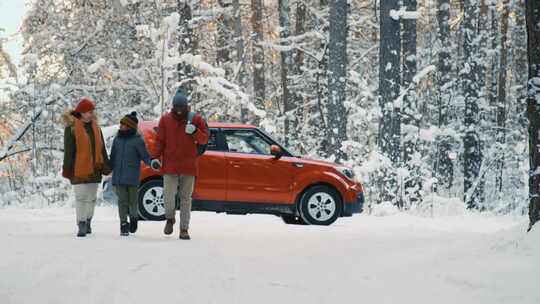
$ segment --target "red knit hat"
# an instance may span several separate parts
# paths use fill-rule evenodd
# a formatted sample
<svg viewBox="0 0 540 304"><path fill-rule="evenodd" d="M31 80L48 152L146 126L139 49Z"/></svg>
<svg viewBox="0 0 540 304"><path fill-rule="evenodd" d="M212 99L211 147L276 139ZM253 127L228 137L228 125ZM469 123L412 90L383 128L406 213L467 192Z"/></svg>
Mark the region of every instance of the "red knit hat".
<svg viewBox="0 0 540 304"><path fill-rule="evenodd" d="M91 111L95 109L95 105L93 101L91 99L87 98L82 98L79 102L74 111L80 113L85 113Z"/></svg>

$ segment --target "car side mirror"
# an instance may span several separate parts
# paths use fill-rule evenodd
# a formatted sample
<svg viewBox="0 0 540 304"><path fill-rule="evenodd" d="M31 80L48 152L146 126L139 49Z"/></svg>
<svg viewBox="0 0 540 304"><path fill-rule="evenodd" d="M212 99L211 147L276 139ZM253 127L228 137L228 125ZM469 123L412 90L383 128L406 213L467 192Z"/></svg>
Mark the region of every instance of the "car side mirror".
<svg viewBox="0 0 540 304"><path fill-rule="evenodd" d="M281 158L283 156L283 152L281 148L280 147L276 145L272 145L270 149L271 155L272 155L277 159Z"/></svg>

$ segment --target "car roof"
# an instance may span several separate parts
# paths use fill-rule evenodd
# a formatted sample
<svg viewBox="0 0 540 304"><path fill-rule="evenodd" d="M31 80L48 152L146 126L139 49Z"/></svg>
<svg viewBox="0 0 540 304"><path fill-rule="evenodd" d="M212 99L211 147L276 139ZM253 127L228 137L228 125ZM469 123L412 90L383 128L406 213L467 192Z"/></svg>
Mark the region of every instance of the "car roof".
<svg viewBox="0 0 540 304"><path fill-rule="evenodd" d="M255 129L258 127L251 125L247 124L233 123L211 122L208 122L208 127L211 128L238 129L236 128L247 129ZM139 128L142 130L156 127L158 125L158 121L154 121L145 121L139 122Z"/></svg>

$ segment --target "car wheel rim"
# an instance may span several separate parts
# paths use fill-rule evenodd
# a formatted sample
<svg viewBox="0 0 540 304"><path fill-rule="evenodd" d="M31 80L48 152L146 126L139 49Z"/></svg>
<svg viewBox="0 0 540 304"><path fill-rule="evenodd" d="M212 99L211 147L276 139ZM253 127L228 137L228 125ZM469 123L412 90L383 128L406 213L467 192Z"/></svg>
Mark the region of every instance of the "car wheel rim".
<svg viewBox="0 0 540 304"><path fill-rule="evenodd" d="M336 211L336 203L333 197L327 193L323 192L319 192L312 195L308 201L308 211L310 216L314 219L318 221L326 221L333 217Z"/></svg>
<svg viewBox="0 0 540 304"><path fill-rule="evenodd" d="M154 187L149 189L144 193L143 198L143 207L148 214L158 217L163 215L165 212L164 204L163 189L162 187Z"/></svg>

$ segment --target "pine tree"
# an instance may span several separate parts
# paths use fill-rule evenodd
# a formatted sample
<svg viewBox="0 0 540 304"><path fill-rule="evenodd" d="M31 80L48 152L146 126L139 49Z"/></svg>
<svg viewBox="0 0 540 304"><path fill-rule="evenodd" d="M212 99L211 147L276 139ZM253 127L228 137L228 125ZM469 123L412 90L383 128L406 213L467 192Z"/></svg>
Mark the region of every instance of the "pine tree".
<svg viewBox="0 0 540 304"><path fill-rule="evenodd" d="M537 47L540 45L540 27L537 25L540 24L540 2L530 0L526 2L526 21L528 41L527 45L528 55L527 115L529 120L529 126L528 130L529 136L529 164L530 168L529 183L529 220L530 218L529 231L540 218L540 152L538 148L540 145L540 48Z"/></svg>

